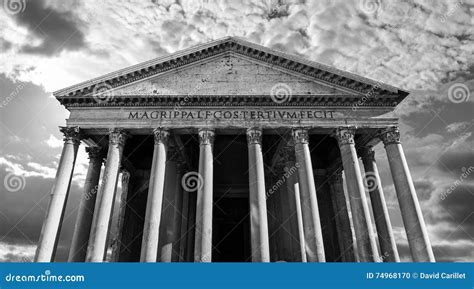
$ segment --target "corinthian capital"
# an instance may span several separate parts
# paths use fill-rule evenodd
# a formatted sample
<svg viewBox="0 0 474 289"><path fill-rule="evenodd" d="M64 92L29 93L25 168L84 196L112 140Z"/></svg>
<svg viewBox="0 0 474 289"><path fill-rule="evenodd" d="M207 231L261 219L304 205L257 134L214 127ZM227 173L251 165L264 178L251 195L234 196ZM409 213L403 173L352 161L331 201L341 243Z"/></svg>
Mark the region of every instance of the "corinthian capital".
<svg viewBox="0 0 474 289"><path fill-rule="evenodd" d="M161 128L157 128L153 130L155 144L160 143L162 143L167 144L169 136L169 132L165 129Z"/></svg>
<svg viewBox="0 0 474 289"><path fill-rule="evenodd" d="M297 144L308 144L309 140L308 130L303 128L293 129L292 133L294 141Z"/></svg>
<svg viewBox="0 0 474 289"><path fill-rule="evenodd" d="M397 127L393 127L389 128L380 132L380 138L383 142L385 146L391 144L396 144L400 143L400 135L399 128Z"/></svg>
<svg viewBox="0 0 474 289"><path fill-rule="evenodd" d="M261 144L262 134L262 130L258 128L249 128L247 131L247 136L248 144Z"/></svg>
<svg viewBox="0 0 474 289"><path fill-rule="evenodd" d="M80 131L79 127L75 126L73 127L59 127L60 131L63 133L64 137L63 139L65 143L71 143L69 144L79 145L80 143L81 136L80 135Z"/></svg>
<svg viewBox="0 0 474 289"><path fill-rule="evenodd" d="M125 142L128 137L128 135L125 130L117 128L114 128L109 130L109 144L113 145L117 145L123 147L125 144Z"/></svg>
<svg viewBox="0 0 474 289"><path fill-rule="evenodd" d="M215 133L214 134L214 130L205 128L207 129L200 129L198 132L199 137L200 145L213 145Z"/></svg>
<svg viewBox="0 0 474 289"><path fill-rule="evenodd" d="M341 145L350 144L354 144L354 142L355 128L351 127L346 127L342 128L342 127L337 129L335 135L338 142L341 147Z"/></svg>

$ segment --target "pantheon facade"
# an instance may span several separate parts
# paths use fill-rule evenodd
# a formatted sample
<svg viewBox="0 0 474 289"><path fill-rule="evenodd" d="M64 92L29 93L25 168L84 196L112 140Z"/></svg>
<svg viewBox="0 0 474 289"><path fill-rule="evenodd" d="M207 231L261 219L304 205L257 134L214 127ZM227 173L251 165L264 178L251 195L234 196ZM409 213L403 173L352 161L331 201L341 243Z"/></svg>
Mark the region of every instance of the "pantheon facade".
<svg viewBox="0 0 474 289"><path fill-rule="evenodd" d="M35 258L36 262L50 262L54 260L78 150L83 145L89 156L89 165L80 202L76 204L78 212L69 253L70 262L396 262L400 260L376 163L373 147L379 143L384 145L412 258L416 262L431 262L435 261L415 189L401 143L397 118L386 117L409 93L398 88L233 37L227 37L129 67L55 92L55 97L70 113L66 126L59 128L64 135L64 146Z"/></svg>

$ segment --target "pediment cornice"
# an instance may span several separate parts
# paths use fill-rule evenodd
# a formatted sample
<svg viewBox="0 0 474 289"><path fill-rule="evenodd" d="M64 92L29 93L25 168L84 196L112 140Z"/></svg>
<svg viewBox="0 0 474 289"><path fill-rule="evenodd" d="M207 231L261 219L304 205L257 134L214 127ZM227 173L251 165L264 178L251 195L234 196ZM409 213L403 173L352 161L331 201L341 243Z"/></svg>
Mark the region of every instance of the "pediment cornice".
<svg viewBox="0 0 474 289"><path fill-rule="evenodd" d="M382 102L390 102L391 106L400 102L408 95L406 91L340 70L296 56L274 50L234 37L229 37L188 49L160 58L136 65L81 83L77 85L54 92L54 96L65 106L93 104L93 94L99 89L113 90L150 77L211 57L226 53L234 53L245 56L301 74L323 82L354 91L354 96L358 94L359 100L361 95L376 91L376 94L388 99ZM96 103L96 105L113 105L117 103L127 103L135 98L141 102L145 101L160 102L169 98L163 95L154 95L149 97L145 96L128 96L117 97L106 103ZM321 98L331 100L338 99L337 95L320 97L316 96L311 101L319 102ZM379 102L378 97L371 97L373 102ZM309 101L310 96L304 96Z"/></svg>

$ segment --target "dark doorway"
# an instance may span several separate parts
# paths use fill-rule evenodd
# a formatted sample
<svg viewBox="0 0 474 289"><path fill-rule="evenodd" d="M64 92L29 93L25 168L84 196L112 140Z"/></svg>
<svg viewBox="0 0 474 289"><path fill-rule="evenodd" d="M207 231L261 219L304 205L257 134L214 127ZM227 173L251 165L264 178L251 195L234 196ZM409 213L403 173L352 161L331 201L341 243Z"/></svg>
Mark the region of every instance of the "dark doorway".
<svg viewBox="0 0 474 289"><path fill-rule="evenodd" d="M220 198L214 205L213 244L213 253L212 262L250 262L250 237L249 214L249 204L248 198Z"/></svg>

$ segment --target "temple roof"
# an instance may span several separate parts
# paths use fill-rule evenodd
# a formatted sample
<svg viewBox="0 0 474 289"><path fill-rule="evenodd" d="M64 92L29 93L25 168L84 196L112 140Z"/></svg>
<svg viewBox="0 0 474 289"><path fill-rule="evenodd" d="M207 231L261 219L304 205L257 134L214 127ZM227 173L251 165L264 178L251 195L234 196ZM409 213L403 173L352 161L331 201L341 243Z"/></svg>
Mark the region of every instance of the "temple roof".
<svg viewBox="0 0 474 289"><path fill-rule="evenodd" d="M361 98L369 93L376 94L380 100L384 98L385 105L394 106L403 100L409 93L396 87L367 78L300 57L265 47L237 37L227 37L196 46L119 70L57 91L52 94L63 104L68 106L80 103L88 103L99 88L102 94L104 89L114 91L168 72L211 58L229 53L247 58L299 75L312 79L318 82L338 88L340 97L340 91L344 91L346 96Z"/></svg>

